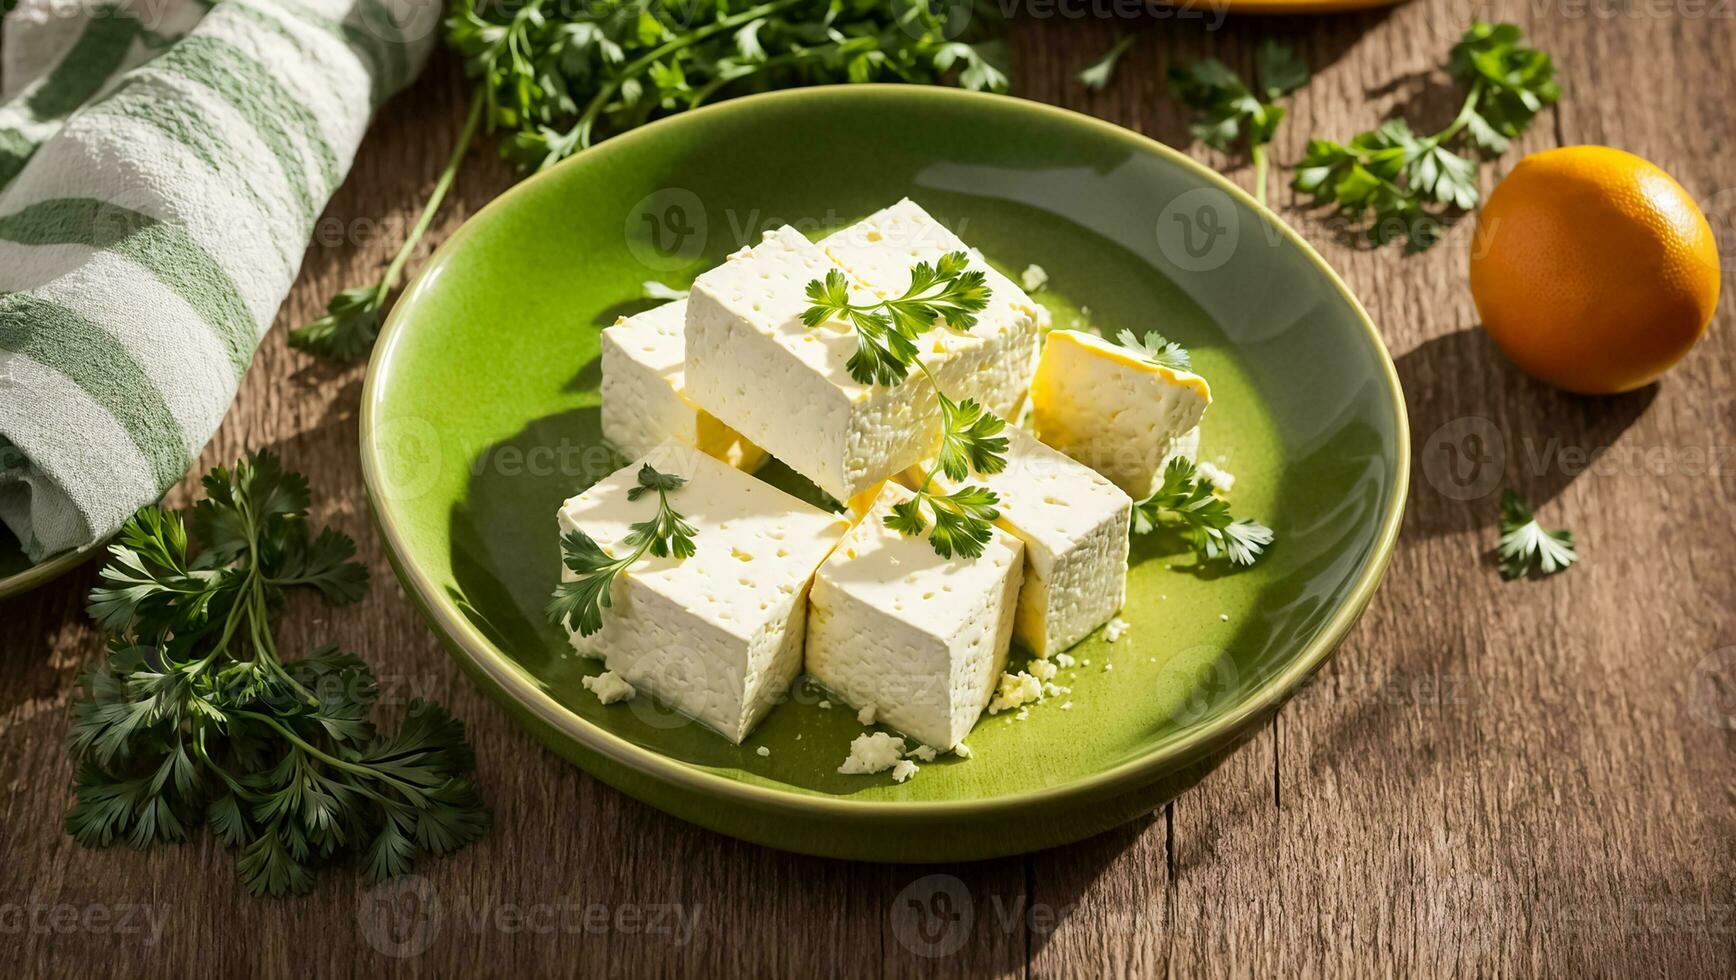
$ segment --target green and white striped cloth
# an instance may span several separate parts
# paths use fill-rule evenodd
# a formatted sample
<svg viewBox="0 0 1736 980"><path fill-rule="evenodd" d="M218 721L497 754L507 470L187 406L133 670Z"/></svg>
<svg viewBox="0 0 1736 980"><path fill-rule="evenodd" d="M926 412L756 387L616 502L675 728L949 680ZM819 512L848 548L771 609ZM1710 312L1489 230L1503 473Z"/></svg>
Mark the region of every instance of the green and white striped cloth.
<svg viewBox="0 0 1736 980"><path fill-rule="evenodd" d="M389 12L379 0L136 0L100 7L91 0L20 0L0 34L0 515L33 560L100 542L180 479L211 437L296 274L315 220L347 171L374 108L417 74L435 34L439 0L414 0Z"/></svg>

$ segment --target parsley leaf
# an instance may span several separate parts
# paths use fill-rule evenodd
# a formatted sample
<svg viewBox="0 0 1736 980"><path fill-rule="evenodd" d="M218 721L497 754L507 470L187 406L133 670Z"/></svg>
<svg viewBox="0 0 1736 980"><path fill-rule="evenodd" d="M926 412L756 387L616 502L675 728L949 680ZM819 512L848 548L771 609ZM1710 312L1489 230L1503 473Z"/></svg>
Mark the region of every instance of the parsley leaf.
<svg viewBox="0 0 1736 980"><path fill-rule="evenodd" d="M983 271L969 269L969 255L960 251L946 254L937 263L919 262L911 268L911 282L901 296L870 304L851 304L845 276L839 269L829 270L824 280L812 280L806 285L810 305L801 316L810 329L830 320L845 321L855 329L858 348L846 366L858 383L891 386L903 383L914 366L932 383L941 413L942 431L937 457L913 499L896 505L884 523L908 537L922 534L929 525L923 506L933 513L934 526L928 540L941 557L978 557L991 536L998 498L984 487L966 486L944 495L930 489L937 472L961 482L973 471L989 475L1003 470L1009 441L1001 435L1006 423L971 398L956 403L940 390L938 381L920 358L916 339L942 322L954 330L969 330L991 295Z"/></svg>
<svg viewBox="0 0 1736 980"><path fill-rule="evenodd" d="M1142 340L1130 330L1124 329L1117 335L1117 344L1156 365L1178 371L1191 371L1191 354L1179 344L1168 340L1157 331L1148 331Z"/></svg>
<svg viewBox="0 0 1736 980"><path fill-rule="evenodd" d="M956 85L967 89L1002 92L1009 88L1005 45L995 35L997 18L959 18L960 8L921 1L768 0L760 3L557 3L547 0L498 3L487 0L452 0L445 23L445 45L457 53L475 87L468 119L419 217L379 281L339 293L323 316L291 333L291 344L320 356L349 360L367 354L410 257L431 223L479 131L494 135L499 153L525 173L541 171L605 138L659 117L690 110L732 94L820 84L882 82Z"/></svg>
<svg viewBox="0 0 1736 980"><path fill-rule="evenodd" d="M82 677L67 745L76 766L74 798L64 829L86 847L125 841L135 847L185 839L203 821L225 845L238 849L237 871L251 894L303 893L313 885L315 868L345 851L366 849L369 881L404 873L422 853L445 854L482 836L488 822L462 726L437 706L413 701L397 735L381 736L370 717L379 689L366 663L329 645L298 661L281 657L272 627L293 588L312 589L330 606L359 601L368 579L350 539L330 528L311 534L306 517L310 497L306 481L264 451L204 477L205 495L188 523L180 512L153 506L141 510L120 530L87 611L108 635L111 654ZM390 841L389 860L377 854L382 839Z"/></svg>
<svg viewBox="0 0 1736 980"><path fill-rule="evenodd" d="M1168 462L1158 489L1148 498L1135 504L1131 526L1133 534L1146 534L1165 526L1177 528L1191 545L1208 560L1227 558L1233 565L1244 566L1253 564L1275 540L1274 531L1259 522L1233 518L1227 501L1218 495L1212 481L1199 474L1193 461L1179 455Z"/></svg>
<svg viewBox="0 0 1736 980"><path fill-rule="evenodd" d="M844 321L855 330L858 348L845 367L859 384L893 386L903 383L912 367L920 364L916 340L942 320L954 330L966 330L975 324L975 314L985 307L990 293L983 271L968 269L969 256L962 252L951 252L935 263L920 262L911 268L911 281L903 295L869 304L851 304L847 280L841 269L829 269L824 280L809 280L805 289L811 305L802 312L803 322L811 329L830 320Z"/></svg>
<svg viewBox="0 0 1736 980"><path fill-rule="evenodd" d="M1378 245L1404 238L1408 252L1424 251L1441 239L1446 217L1475 208L1480 199L1477 160L1458 152L1464 142L1483 156L1498 155L1532 123L1538 113L1561 96L1550 56L1523 44L1523 35L1517 26L1477 21L1450 52L1449 71L1467 90L1458 115L1444 130L1429 136L1417 136L1404 119L1393 119L1342 144L1324 139L1311 140L1294 176L1293 187L1363 225L1366 236Z"/></svg>
<svg viewBox="0 0 1736 980"><path fill-rule="evenodd" d="M1531 575L1548 576L1566 569L1578 560L1573 532L1565 530L1548 530L1539 525L1530 509L1514 491L1506 490L1501 500L1501 535L1497 551L1498 563L1503 579L1511 580Z"/></svg>
<svg viewBox="0 0 1736 980"><path fill-rule="evenodd" d="M1136 41L1138 35L1129 33L1120 36L1112 47L1076 75L1077 81L1086 88L1094 91L1104 89L1112 79L1120 60Z"/></svg>
<svg viewBox="0 0 1736 980"><path fill-rule="evenodd" d="M658 495L658 510L650 520L633 523L621 543L627 552L619 558L611 557L595 540L576 528L562 536L562 561L578 578L558 585L546 610L551 621L588 637L603 628L602 611L611 607L611 586L619 573L649 553L655 557L682 560L694 555L696 529L669 505L669 494L685 486L686 478L660 472L646 462L637 473L637 485L627 491L628 500L635 500L654 490Z"/></svg>
<svg viewBox="0 0 1736 980"><path fill-rule="evenodd" d="M1178 97L1196 114L1190 129L1195 138L1218 150L1227 150L1236 142L1245 138L1255 170L1255 197L1263 205L1267 202L1267 147L1287 111L1275 101L1304 85L1310 76L1306 62L1289 47L1270 39L1261 44L1256 53L1257 92L1232 70L1216 59L1206 59L1170 70L1169 77Z"/></svg>

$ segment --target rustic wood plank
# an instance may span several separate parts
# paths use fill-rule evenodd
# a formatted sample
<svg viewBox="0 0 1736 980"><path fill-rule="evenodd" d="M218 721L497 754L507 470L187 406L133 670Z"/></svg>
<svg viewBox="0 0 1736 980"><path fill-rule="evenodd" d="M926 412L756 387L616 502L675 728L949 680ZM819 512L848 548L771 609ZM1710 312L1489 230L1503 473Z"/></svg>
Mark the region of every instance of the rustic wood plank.
<svg viewBox="0 0 1736 980"><path fill-rule="evenodd" d="M1507 446L1496 466L1585 542L1586 562L1548 583L1502 585L1478 558L1492 543L1493 500L1442 492L1419 465L1403 538L1386 585L1336 660L1277 719L1193 790L1149 819L1079 844L1021 858L943 867L879 867L783 855L698 830L611 790L536 745L459 675L396 587L366 516L354 448L361 370L329 370L286 348L281 327L311 316L334 291L382 267L436 173L462 111L462 81L443 60L377 124L308 251L301 278L201 467L268 445L314 478L321 516L356 536L377 583L356 616L292 615L282 632L290 649L331 637L366 653L398 700L420 693L445 701L469 723L498 826L486 840L384 896L333 873L304 901L248 901L228 871L232 858L208 841L141 854L80 850L57 827L67 800L64 711L76 673L101 650L80 612L91 569L0 608L5 672L0 672L0 961L9 973L79 976L148 957L154 972L871 975L898 974L1199 975L1591 971L1726 976L1736 942L1736 829L1731 788L1736 520L1731 304L1699 351L1653 391L1610 401L1567 398L1519 377L1481 338L1463 276L1469 227L1423 257L1351 247L1274 176L1273 201L1340 269L1386 334L1407 387L1419 460L1464 417L1485 417ZM1167 97L1162 72L1175 61L1215 54L1246 71L1258 36L1292 38L1317 68L1273 147L1277 160L1296 159L1310 135L1345 137L1397 108L1422 121L1449 118L1455 98L1434 69L1472 12L1460 4L1420 1L1395 10L1305 18L1144 17L1113 22L1022 13L1015 32L1020 94L1095 114L1178 146L1187 144L1186 114ZM1568 97L1483 179L1486 188L1525 151L1580 141L1626 146L1671 170L1709 209L1720 235L1736 234L1736 133L1726 61L1736 41L1732 17L1642 6L1619 18L1504 0L1488 13L1521 22L1565 69ZM430 244L512 182L485 151L466 170ZM1118 28L1143 32L1111 88L1087 93L1072 76L1112 42ZM1194 148L1195 155L1251 187L1245 160ZM931 912L952 926L911 937L909 917ZM1588 473L1573 452L1615 449ZM971 918L945 920L962 894Z"/></svg>

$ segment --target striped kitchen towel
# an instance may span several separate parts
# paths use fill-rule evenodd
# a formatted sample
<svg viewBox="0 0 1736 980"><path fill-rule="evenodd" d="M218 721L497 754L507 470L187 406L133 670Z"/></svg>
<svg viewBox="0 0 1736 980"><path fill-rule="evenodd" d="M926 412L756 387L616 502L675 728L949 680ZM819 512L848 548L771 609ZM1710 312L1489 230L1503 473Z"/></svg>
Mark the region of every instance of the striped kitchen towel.
<svg viewBox="0 0 1736 980"><path fill-rule="evenodd" d="M400 0L389 11L381 0L135 0L99 6L93 0L22 0L6 17L0 49L0 320L0 515L33 560L104 541L138 508L155 501L187 471L223 417L258 344L294 280L315 220L347 171L373 109L417 73L438 28L439 0Z"/></svg>

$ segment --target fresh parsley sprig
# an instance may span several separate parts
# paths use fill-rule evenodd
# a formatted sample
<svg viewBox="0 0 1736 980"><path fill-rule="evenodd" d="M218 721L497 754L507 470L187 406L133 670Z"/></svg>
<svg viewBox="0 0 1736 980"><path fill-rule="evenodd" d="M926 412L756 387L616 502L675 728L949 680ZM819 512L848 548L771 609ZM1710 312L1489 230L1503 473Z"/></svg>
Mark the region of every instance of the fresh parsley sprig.
<svg viewBox="0 0 1736 980"><path fill-rule="evenodd" d="M669 494L684 486L686 478L660 472L646 462L637 473L637 485L627 491L628 500L636 500L653 489L658 495L658 510L650 520L633 523L622 543L625 552L618 558L610 556L595 540L576 528L562 536L563 564L579 577L573 581L558 585L546 610L551 621L588 637L602 628L602 611L612 606L610 591L617 574L647 555L686 559L694 554L696 529L670 506Z"/></svg>
<svg viewBox="0 0 1736 980"><path fill-rule="evenodd" d="M1267 200L1268 155L1266 150L1287 110L1276 101L1304 85L1310 76L1307 63L1288 46L1269 39L1256 48L1255 63L1258 91L1246 83L1239 75L1217 59L1207 59L1169 70L1170 80L1182 102L1195 111L1195 122L1189 127L1194 137L1217 150L1226 150L1244 138L1255 169L1255 198L1263 205Z"/></svg>
<svg viewBox="0 0 1736 980"><path fill-rule="evenodd" d="M1275 540L1274 531L1257 521L1234 519L1226 500L1218 496L1211 480L1199 474L1193 461L1177 456L1166 465L1162 484L1152 496L1134 505L1132 533L1145 534L1165 526L1177 527L1196 550L1208 560L1226 558L1235 565L1245 566L1253 564Z"/></svg>
<svg viewBox="0 0 1736 980"><path fill-rule="evenodd" d="M1006 422L970 398L956 403L936 390L942 414L942 443L935 460L912 499L894 505L884 522L902 535L921 535L927 526L923 511L925 503L934 516L934 527L929 536L931 547L944 558L956 554L971 558L979 557L992 534L992 522L998 518L998 495L983 486L965 485L943 495L932 488L937 473L956 483L963 483L974 472L988 476L1005 469L1008 439L1002 435Z"/></svg>
<svg viewBox="0 0 1736 980"><path fill-rule="evenodd" d="M1566 530L1547 530L1539 524L1529 506L1512 489L1503 493L1501 504L1501 535L1497 550L1497 560L1503 579L1512 580L1532 575L1547 576L1565 570L1578 560L1573 532Z"/></svg>
<svg viewBox="0 0 1736 980"><path fill-rule="evenodd" d="M1148 331L1143 338L1124 328L1117 334L1117 344L1156 365L1178 371L1191 371L1191 354L1178 343L1169 340L1156 331Z"/></svg>
<svg viewBox="0 0 1736 980"><path fill-rule="evenodd" d="M192 511L191 528L178 511L148 506L124 525L89 600L88 613L109 634L110 657L85 675L73 707L68 749L76 765L75 801L65 819L66 831L87 847L125 840L136 848L183 839L202 821L238 853L237 871L251 894L285 895L310 889L315 866L356 850L370 882L406 873L420 854L445 854L479 838L488 824L463 726L438 706L413 700L396 735L379 733L370 717L379 693L373 674L362 660L328 645L297 661L281 658L272 626L293 588L315 589L330 606L354 603L367 589L367 569L353 560L354 542L330 528L311 535L306 518L310 497L307 482L266 451L204 477L205 498Z"/></svg>
<svg viewBox="0 0 1736 980"><path fill-rule="evenodd" d="M902 296L866 304L852 304L846 277L840 269L829 269L824 280L810 280L805 292L812 305L803 311L802 320L810 329L830 320L840 320L855 328L858 350L845 365L854 380L863 385L895 386L904 382L912 366L919 363L916 340L942 320L953 330L966 330L975 324L975 314L985 308L989 294L984 272L969 269L969 256L963 252L950 252L936 263L920 262L911 268L911 282Z"/></svg>
<svg viewBox="0 0 1736 980"><path fill-rule="evenodd" d="M920 535L929 527L924 507L934 516L930 544L941 557L978 557L992 534L992 523L998 516L998 496L983 486L963 486L944 494L932 488L937 473L957 483L968 479L972 471L987 475L1004 469L1008 440L1000 435L1006 423L973 399L951 400L919 355L917 339L943 321L950 330L969 330L991 295L984 272L970 269L966 252L949 252L936 263L920 262L912 267L910 284L901 296L872 303L852 304L845 275L836 268L806 285L811 304L801 316L810 329L832 320L848 323L855 331L858 349L846 364L851 376L861 384L891 386L902 384L914 367L932 384L941 411L942 437L936 459L912 499L895 505L884 523L906 536Z"/></svg>
<svg viewBox="0 0 1736 980"><path fill-rule="evenodd" d="M480 130L496 136L500 154L526 173L540 171L601 140L658 117L689 110L731 94L830 83L894 82L955 85L973 90L1006 91L1005 46L988 35L995 19L977 17L961 32L950 7L917 0L776 0L750 5L714 0L668 3L606 1L564 5L547 0L453 0L445 24L447 45L458 53L476 86L466 123L418 219L378 282L337 293L322 316L291 333L295 347L342 361L365 356L376 337L390 298Z"/></svg>
<svg viewBox="0 0 1736 980"><path fill-rule="evenodd" d="M1367 219L1365 233L1374 243L1385 244L1403 236L1410 252L1425 250L1440 239L1446 216L1474 208L1480 200L1477 160L1458 151L1466 143L1485 158L1497 155L1530 126L1540 111L1560 98L1551 56L1525 45L1522 33L1516 25L1475 22L1451 51L1448 68L1467 90L1459 111L1447 128L1428 136L1417 135L1403 118L1393 119L1344 143L1313 139L1296 170L1293 187L1360 223Z"/></svg>

